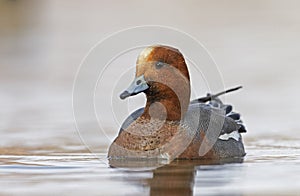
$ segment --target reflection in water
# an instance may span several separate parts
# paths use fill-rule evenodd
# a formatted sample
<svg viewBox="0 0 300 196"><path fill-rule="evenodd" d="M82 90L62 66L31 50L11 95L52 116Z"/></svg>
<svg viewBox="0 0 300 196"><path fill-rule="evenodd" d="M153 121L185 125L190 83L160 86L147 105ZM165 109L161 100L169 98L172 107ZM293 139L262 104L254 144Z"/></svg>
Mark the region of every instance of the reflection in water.
<svg viewBox="0 0 300 196"><path fill-rule="evenodd" d="M135 179L140 187L141 183L146 185L150 187L150 195L193 195L193 192L195 184L196 175L197 171L201 173L201 166L208 165L221 165L227 163L242 163L243 159L240 158L236 159L212 160L175 160L169 164L162 165L162 161L156 160L135 160L113 159L109 160L110 167L117 167L129 170L127 172L132 175L126 177L125 181L132 181L132 176L138 172L148 170L152 173L152 178L145 179L143 180L139 179ZM219 178L222 179L216 183L220 184L225 184L231 182L226 178ZM209 170L214 170L217 168L213 167ZM204 168L203 171L208 169ZM142 166L145 167L138 168Z"/></svg>
<svg viewBox="0 0 300 196"><path fill-rule="evenodd" d="M153 171L153 178L149 179L148 183L150 187L150 195L193 195L193 190L194 182L196 171L195 166L191 165L179 165L177 163L173 164L172 164L161 167L154 170Z"/></svg>
<svg viewBox="0 0 300 196"><path fill-rule="evenodd" d="M0 186L6 188L0 190L0 195L28 195L32 196L47 195L83 195L87 193L90 195L150 195L190 195L194 194L213 195L297 195L300 186L299 176L300 170L299 163L299 150L293 149L281 148L274 152L274 147L271 152L268 148L261 147L254 149L248 149L249 154L245 157L245 161L241 160L223 160L219 162L203 161L176 160L168 164L163 165L163 161L148 161L148 163L141 161L107 160L107 152L97 155L89 153L55 153L35 155L0 155ZM288 158L280 158L284 153ZM45 194L44 190L52 190ZM235 164L223 164L225 163L237 163Z"/></svg>

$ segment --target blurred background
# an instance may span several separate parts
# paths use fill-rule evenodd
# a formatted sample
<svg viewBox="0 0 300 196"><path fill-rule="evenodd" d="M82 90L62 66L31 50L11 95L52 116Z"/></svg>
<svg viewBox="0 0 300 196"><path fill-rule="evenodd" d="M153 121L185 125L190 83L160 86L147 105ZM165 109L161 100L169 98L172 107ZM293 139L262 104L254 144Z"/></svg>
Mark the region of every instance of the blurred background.
<svg viewBox="0 0 300 196"><path fill-rule="evenodd" d="M47 0L43 1L35 0L0 0L0 153L26 153L25 147L34 150L45 150L53 148L60 150L84 150L84 146L81 142L76 132L72 108L72 87L79 64L87 53L98 41L115 32L123 29L140 25L163 25L173 27L191 35L201 42L208 50L216 61L223 76L225 87L244 85L243 91L226 96L227 101L234 104L236 110L241 112L249 131L245 136L246 144L259 138L280 142L281 138L298 140L300 127L298 121L300 114L299 108L300 58L300 2L295 0L252 0L242 1L236 0L224 1L220 0L200 1L140 1L136 0L128 1L115 1L77 0L71 1ZM106 152L107 146L103 145L102 151ZM112 130L113 134L117 134L117 130ZM105 126L110 127L109 121Z"/></svg>

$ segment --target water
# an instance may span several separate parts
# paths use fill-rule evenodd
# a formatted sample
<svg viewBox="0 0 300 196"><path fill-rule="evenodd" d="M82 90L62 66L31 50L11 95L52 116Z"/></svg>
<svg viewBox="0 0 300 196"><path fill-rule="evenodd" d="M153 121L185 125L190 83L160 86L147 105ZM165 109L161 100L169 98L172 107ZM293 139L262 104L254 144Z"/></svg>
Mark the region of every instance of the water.
<svg viewBox="0 0 300 196"><path fill-rule="evenodd" d="M149 168L127 169L133 165L121 164L117 162L111 163L107 161L105 152L101 154L79 153L52 153L32 155L0 155L1 187L6 187L0 191L2 195L54 195L80 195L88 193L90 195L138 195L142 194L157 195L217 195L221 194L226 195L266 195L292 195L299 194L299 176L297 175L300 171L299 164L299 148L288 148L284 147L276 148L272 145L264 144L252 146L248 144L248 154L242 164L239 159L234 163L215 163L183 160L179 161L175 161L170 164L151 170ZM116 168L110 167L110 164L116 166L122 166L122 168Z"/></svg>
<svg viewBox="0 0 300 196"><path fill-rule="evenodd" d="M105 6L96 2L83 3L77 0L72 3L53 1L1 1L0 6L0 134L0 195L156 195L300 195L300 140L298 116L300 116L299 103L299 54L299 3L290 1L276 1L212 2L186 3L162 2L158 8L154 2L145 9L136 9L136 7L145 8L144 4L139 2L119 4L109 3ZM241 111L249 132L243 135L247 154L243 161L237 160L233 163L214 163L194 161L176 161L155 169L144 168L132 169L132 163L109 162L106 158L107 148L116 135L124 115L115 120L107 115L103 125L106 135L93 130L78 133L75 126L72 107L72 87L78 66L90 47L106 35L129 26L158 23L164 25L173 26L188 32L202 42L214 57L223 76L225 86L230 87L242 84L245 88L240 92L225 97L227 101L234 104L236 110ZM129 100L131 112L138 105L143 103L143 97ZM162 19L159 14L152 15L153 9L167 17ZM172 12L166 12L165 8L172 4ZM183 11L190 14L174 15ZM203 88L202 95L207 91Z"/></svg>

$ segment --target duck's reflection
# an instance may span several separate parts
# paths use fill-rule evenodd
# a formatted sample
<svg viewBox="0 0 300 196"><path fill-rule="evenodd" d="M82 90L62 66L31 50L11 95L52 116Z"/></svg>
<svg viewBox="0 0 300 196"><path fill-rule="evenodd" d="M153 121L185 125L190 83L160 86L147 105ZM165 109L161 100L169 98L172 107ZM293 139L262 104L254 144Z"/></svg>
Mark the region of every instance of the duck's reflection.
<svg viewBox="0 0 300 196"><path fill-rule="evenodd" d="M194 182L196 171L195 167L192 165L182 165L177 163L179 162L174 162L170 164L153 170L153 178L149 179L148 183L150 187L150 195L193 195L193 190Z"/></svg>
<svg viewBox="0 0 300 196"><path fill-rule="evenodd" d="M152 173L152 178L144 179L135 179L136 184L149 186L150 190L150 195L193 195L195 179L197 171L197 167L203 165L219 165L227 163L240 163L244 160L240 158L238 159L230 159L214 161L215 160L175 160L169 164L164 165L160 161L154 160L134 160L109 160L110 167L126 168L126 173L128 173L128 177L126 179L132 182L132 179L127 179L128 178L132 178L139 172L143 171L147 171Z"/></svg>

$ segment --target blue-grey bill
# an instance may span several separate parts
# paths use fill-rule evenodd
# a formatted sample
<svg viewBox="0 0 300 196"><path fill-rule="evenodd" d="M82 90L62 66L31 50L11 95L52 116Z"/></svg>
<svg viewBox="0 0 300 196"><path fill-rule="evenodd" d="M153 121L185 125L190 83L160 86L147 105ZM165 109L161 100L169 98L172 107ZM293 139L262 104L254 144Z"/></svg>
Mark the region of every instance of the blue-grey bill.
<svg viewBox="0 0 300 196"><path fill-rule="evenodd" d="M125 91L120 94L120 98L123 99L124 99L130 96L138 94L144 91L149 88L149 87L146 81L145 80L144 75L142 75L140 76L135 78L133 82L131 84Z"/></svg>

